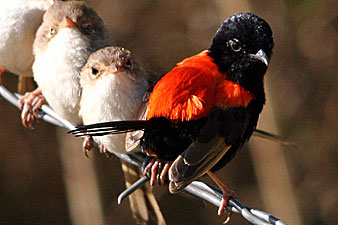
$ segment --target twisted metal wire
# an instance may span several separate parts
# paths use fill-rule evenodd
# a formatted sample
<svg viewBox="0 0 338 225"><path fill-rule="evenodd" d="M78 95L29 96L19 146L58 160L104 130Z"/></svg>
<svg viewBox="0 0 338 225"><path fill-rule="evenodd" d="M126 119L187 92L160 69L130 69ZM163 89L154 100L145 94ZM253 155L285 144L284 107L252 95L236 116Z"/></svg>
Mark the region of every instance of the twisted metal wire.
<svg viewBox="0 0 338 225"><path fill-rule="evenodd" d="M231 196L228 201L227 207L227 211L239 214L246 220L252 224L257 225L267 225L271 224L276 225L286 225L286 223L279 219L263 211L248 207L244 205L237 199ZM218 207L220 206L222 197L222 192L215 187L201 181L194 181L183 190ZM75 129L75 126L66 120L57 115L48 105L42 105L37 116L43 120L54 125L66 128L66 129L71 130ZM135 154L131 155L127 154L113 153L120 159L137 166L141 167L143 163L147 158L146 156L139 154ZM20 95L12 93L0 84L0 96L18 108ZM141 185L150 179L147 177L142 177L136 182L119 195L118 200L119 204L129 195ZM261 133L265 131L258 131ZM94 143L92 144L96 145L98 144Z"/></svg>

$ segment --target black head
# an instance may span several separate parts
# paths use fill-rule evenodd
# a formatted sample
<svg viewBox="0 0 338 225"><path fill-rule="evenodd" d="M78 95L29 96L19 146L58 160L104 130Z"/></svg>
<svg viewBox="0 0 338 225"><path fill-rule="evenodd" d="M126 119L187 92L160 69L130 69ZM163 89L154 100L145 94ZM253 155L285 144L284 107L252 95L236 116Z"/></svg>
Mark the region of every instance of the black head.
<svg viewBox="0 0 338 225"><path fill-rule="evenodd" d="M209 50L209 55L213 58L215 63L219 66L219 69L229 75L229 79L240 84L248 90L256 94L259 94L264 91L263 86L263 78L268 66L271 55L272 55L273 41L271 28L267 22L255 15L250 13L240 13L232 16L225 20L214 36L212 44Z"/></svg>

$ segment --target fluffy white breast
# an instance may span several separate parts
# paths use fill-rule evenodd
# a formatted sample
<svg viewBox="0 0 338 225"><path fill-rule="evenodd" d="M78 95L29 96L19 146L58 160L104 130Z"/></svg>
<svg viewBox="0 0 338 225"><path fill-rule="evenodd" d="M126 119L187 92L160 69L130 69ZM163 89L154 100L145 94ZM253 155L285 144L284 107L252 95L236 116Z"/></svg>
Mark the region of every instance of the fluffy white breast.
<svg viewBox="0 0 338 225"><path fill-rule="evenodd" d="M33 1L25 0L1 0L0 3L1 4L0 11L1 18L0 23L0 66L5 68L9 71L13 73L25 76L32 76L33 51L32 51L35 34L42 21L43 12L48 8L51 3L51 0L37 0Z"/></svg>
<svg viewBox="0 0 338 225"><path fill-rule="evenodd" d="M134 119L135 114L137 111L142 98L149 86L147 81L143 78L139 78L137 79L122 73L115 75L111 75L103 77L91 82L81 82L83 89L80 114L82 117L84 124L89 124L110 121L129 120ZM111 135L99 137L95 137L96 140L103 144L111 152L125 153L125 134L120 134L118 135Z"/></svg>
<svg viewBox="0 0 338 225"><path fill-rule="evenodd" d="M79 81L80 71L85 64L91 51L88 45L89 41L85 39L78 30L67 28L61 30L48 44L48 48L43 52L35 51L35 60L33 66L34 78L51 107L61 116L74 124L80 124L81 120L78 114L79 110L79 105L81 94L81 90Z"/></svg>

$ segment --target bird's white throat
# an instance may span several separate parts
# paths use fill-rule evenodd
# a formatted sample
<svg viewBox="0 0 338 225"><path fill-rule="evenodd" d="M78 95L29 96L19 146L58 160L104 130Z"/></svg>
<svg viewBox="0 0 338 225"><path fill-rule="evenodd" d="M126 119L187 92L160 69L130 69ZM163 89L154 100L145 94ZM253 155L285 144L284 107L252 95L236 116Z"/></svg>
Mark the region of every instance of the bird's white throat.
<svg viewBox="0 0 338 225"><path fill-rule="evenodd" d="M80 119L78 115L81 90L79 82L79 78L81 69L85 64L91 52L89 46L89 42L78 30L67 28L61 30L48 44L48 46L44 52L35 51L35 61L33 65L33 69L34 77L38 85L42 90L42 92L51 106L58 114L74 123L78 123Z"/></svg>

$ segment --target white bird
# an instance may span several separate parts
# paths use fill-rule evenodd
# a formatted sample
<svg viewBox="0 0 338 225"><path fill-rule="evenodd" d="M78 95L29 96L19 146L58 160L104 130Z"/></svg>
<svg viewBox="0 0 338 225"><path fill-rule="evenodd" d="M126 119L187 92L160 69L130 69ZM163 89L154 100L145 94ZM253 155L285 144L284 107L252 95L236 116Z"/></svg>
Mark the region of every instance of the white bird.
<svg viewBox="0 0 338 225"><path fill-rule="evenodd" d="M136 115L145 93L151 85L151 80L154 79L153 75L147 72L135 61L131 57L131 52L125 48L117 47L107 47L97 51L90 56L86 64L82 70L80 81L83 91L80 106L80 113L84 124L88 124L109 121L134 119ZM165 221L155 198L150 189L147 183L141 190L136 190L133 194L129 196L131 209L134 217L139 224L145 224L149 219L149 211L156 216L158 224L164 225ZM125 146L125 133L118 135L110 135L93 138L100 144L100 151L106 154L111 153L127 153ZM125 177L127 187L140 178L143 174L138 167L122 162L122 167ZM85 155L90 149L90 138L86 138Z"/></svg>
<svg viewBox="0 0 338 225"><path fill-rule="evenodd" d="M89 124L109 121L133 119L137 112L139 106L145 93L150 86L151 75L144 70L136 61L132 60L130 51L124 48L118 47L107 47L97 51L90 56L87 63L82 70L80 81L83 90L82 95L80 112L84 125ZM95 137L95 140L100 143L110 152L125 153L125 134L119 135L110 135L99 137Z"/></svg>
<svg viewBox="0 0 338 225"><path fill-rule="evenodd" d="M32 80L26 77L32 77L33 51L33 44L36 32L42 21L43 14L54 2L54 0L0 0L0 13L1 17L0 24L0 82L2 73L6 70L21 77L19 79L23 81L22 86L26 82ZM20 90L25 87L19 87Z"/></svg>

